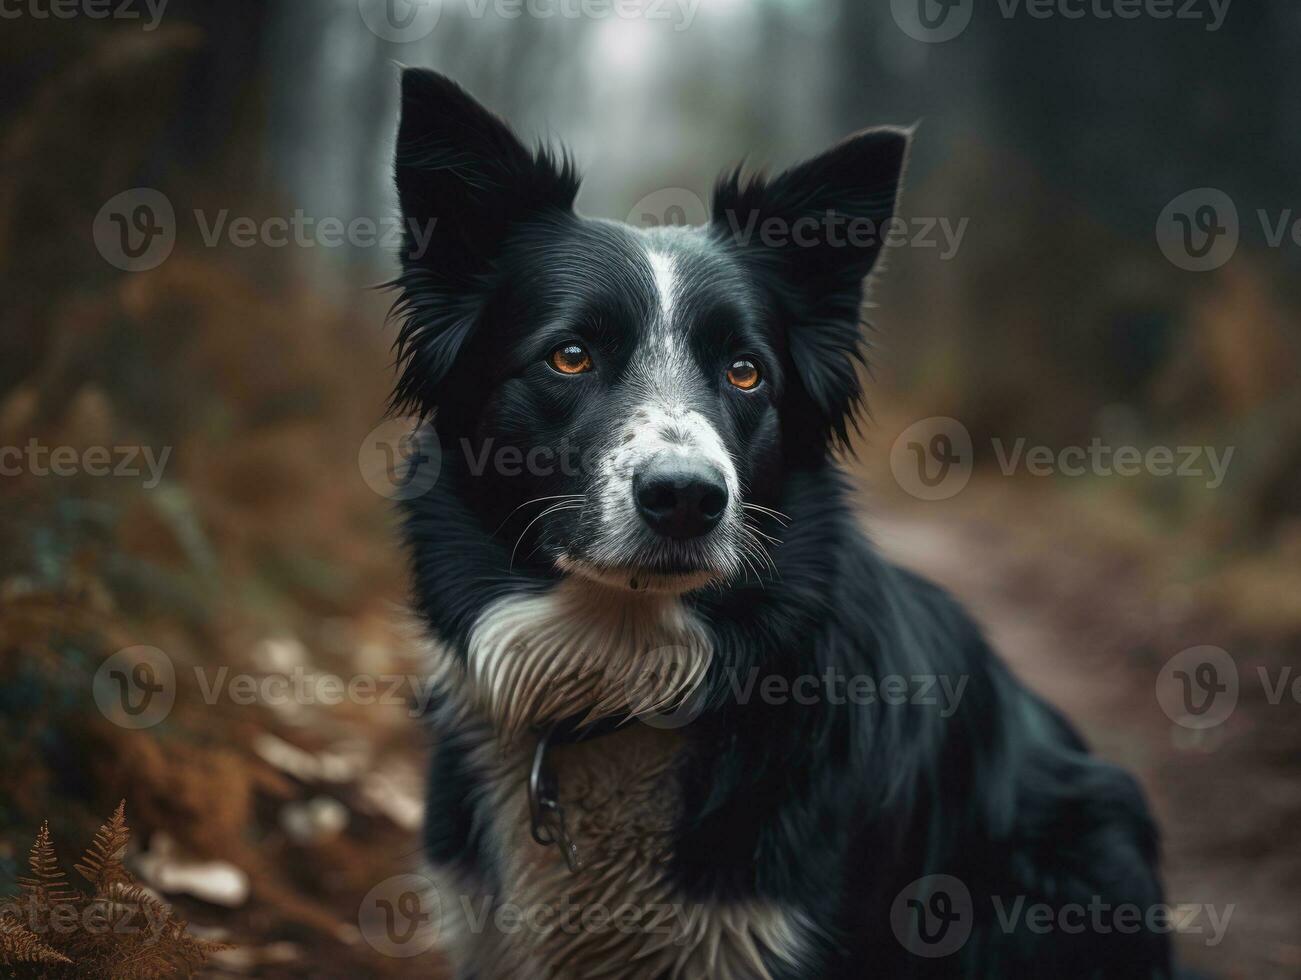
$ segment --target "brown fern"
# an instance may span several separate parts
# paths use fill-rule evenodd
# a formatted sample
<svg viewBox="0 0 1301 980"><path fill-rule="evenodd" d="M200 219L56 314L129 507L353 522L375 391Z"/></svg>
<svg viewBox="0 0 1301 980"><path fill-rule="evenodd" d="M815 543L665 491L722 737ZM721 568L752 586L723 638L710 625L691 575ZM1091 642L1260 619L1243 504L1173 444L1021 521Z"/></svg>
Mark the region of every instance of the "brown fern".
<svg viewBox="0 0 1301 980"><path fill-rule="evenodd" d="M79 978L119 980L154 980L171 977L193 977L212 953L228 946L190 936L187 923L131 876L122 862L129 836L124 801L101 828L75 868L94 890L87 895L71 890L54 852L48 824L43 825L29 855L30 874L19 879L20 894L0 910L0 961L9 976L23 980L61 980Z"/></svg>
<svg viewBox="0 0 1301 980"><path fill-rule="evenodd" d="M6 914L0 917L0 964L10 967L16 967L22 964L45 965L70 964L71 960L43 942L40 937Z"/></svg>
<svg viewBox="0 0 1301 980"><path fill-rule="evenodd" d="M54 851L47 821L43 823L29 853L29 875L17 878L20 889L18 902L47 914L57 907L75 905L81 897L69 887L66 873L60 868Z"/></svg>
<svg viewBox="0 0 1301 980"><path fill-rule="evenodd" d="M91 884L97 894L106 893L119 883L130 880L121 861L130 835L125 819L125 800L119 804L109 821L99 828L90 846L84 853L80 862L74 864L75 870Z"/></svg>

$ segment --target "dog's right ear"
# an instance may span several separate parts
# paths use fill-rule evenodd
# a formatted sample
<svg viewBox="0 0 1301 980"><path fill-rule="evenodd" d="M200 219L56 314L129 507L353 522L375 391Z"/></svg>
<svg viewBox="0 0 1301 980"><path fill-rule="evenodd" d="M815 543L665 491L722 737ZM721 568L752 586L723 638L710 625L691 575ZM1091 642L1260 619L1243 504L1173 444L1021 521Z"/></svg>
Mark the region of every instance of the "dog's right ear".
<svg viewBox="0 0 1301 980"><path fill-rule="evenodd" d="M405 69L402 78L401 115L395 154L395 179L404 222L401 275L393 284L401 291L394 308L404 319L397 343L399 373L393 406L429 415L437 406L436 392L475 326L491 287L492 266L512 226L547 213L570 213L580 181L569 159L543 148L530 152L504 122L448 78L426 69Z"/></svg>

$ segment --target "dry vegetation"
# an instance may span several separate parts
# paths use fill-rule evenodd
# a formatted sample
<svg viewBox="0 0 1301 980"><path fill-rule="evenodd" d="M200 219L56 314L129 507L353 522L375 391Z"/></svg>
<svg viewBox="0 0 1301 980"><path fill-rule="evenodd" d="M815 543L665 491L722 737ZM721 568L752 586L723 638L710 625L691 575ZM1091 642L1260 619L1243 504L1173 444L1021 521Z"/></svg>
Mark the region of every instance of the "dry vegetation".
<svg viewBox="0 0 1301 980"><path fill-rule="evenodd" d="M188 924L128 872L121 861L130 837L123 801L99 832L74 868L91 889L88 893L73 889L58 862L48 824L43 824L29 854L27 875L18 879L19 891L0 907L0 962L21 980L60 980L64 978L93 976L117 980L140 980L193 975L212 955L227 948L222 944L194 937L188 930Z"/></svg>
<svg viewBox="0 0 1301 980"><path fill-rule="evenodd" d="M416 849L423 739L406 704L236 703L233 697L203 698L220 673L399 676L411 671L399 608L405 589L402 559L391 538L392 508L362 482L357 447L383 414L388 361L379 296L361 313L342 313L318 300L293 255L226 257L182 236L172 257L154 272L125 276L102 262L88 234L99 204L132 182L161 131L196 38L188 30L162 31L146 45L109 38L67 50L5 126L0 152L0 284L11 301L0 312L0 445L141 447L170 452L160 485L144 490L141 477L16 476L0 483L0 895L22 875L24 841L41 826L39 866L46 870L50 840L83 840L121 797L127 798L135 831L124 865L194 922L191 939L157 950L173 958L225 941L208 965L217 975L304 976L402 975L415 964L382 957L367 946L356 928L360 898L389 874L406 870ZM96 707L95 672L115 652L138 644L163 649L176 668L176 705L157 726L121 728ZM5 925L5 951L46 958L49 976L164 975L104 972L94 959ZM4 39L42 60L40 30L16 37ZM137 105L130 121L106 106Z"/></svg>
<svg viewBox="0 0 1301 980"><path fill-rule="evenodd" d="M100 33L56 55L37 33L6 24L4 44L42 66L41 84L19 94L0 141L0 445L171 447L163 482L144 493L139 480L25 475L0 482L0 884L40 908L127 907L164 923L167 941L150 948L80 931L69 940L0 919L0 961L16 976L184 976L206 955L216 976L429 976L428 963L380 957L357 932L358 902L374 884L409 867L416 851L422 738L405 705L206 702L195 669L211 683L220 668L261 677L298 670L350 677L415 672L396 608L406 588L388 506L361 481L356 450L383 410L388 357L379 327L384 304L342 312L318 300L290 254L232 257L182 237L172 258L152 273L125 276L103 263L90 244L89 225L101 202L134 183L168 121L198 37L185 27L127 41ZM1144 582L1165 582L1184 616L1231 616L1230 634L1285 659L1301 648L1298 414L1294 397L1295 352L1281 327L1282 301L1245 273L1195 316L1189 352L1157 374L1152 396L1173 418L1187 411L1204 433L1242 431L1247 468L1227 510L1137 484L1120 493L1082 485L1026 511L1008 485L967 499L990 528L1034 512L1043 528L1084 521L1106 531L1118 564ZM95 706L95 673L113 653L138 644L163 649L177 668L177 702L164 721L147 729L122 728ZM985 399L933 378L927 415L949 397L990 432L1044 400L1042 367L1026 370L1015 399ZM1046 533L1022 549L1036 560L1005 572L1034 601L1060 602L1082 579L1066 568L1045 578L1043 555L1063 556L1062 538ZM125 796L135 830L129 845L120 807L78 867L92 891L72 894L53 854L53 841L80 841ZM176 199L236 194L216 179L174 174ZM880 459L892 439L884 424L865 455ZM1242 343L1244 323L1263 337ZM22 849L41 827L29 859Z"/></svg>

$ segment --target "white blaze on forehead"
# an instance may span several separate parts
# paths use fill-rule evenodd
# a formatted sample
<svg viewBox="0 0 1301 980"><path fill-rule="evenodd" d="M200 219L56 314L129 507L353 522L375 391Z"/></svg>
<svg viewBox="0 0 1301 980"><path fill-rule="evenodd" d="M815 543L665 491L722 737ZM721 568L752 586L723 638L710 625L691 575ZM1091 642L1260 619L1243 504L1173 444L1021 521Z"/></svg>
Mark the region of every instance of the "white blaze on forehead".
<svg viewBox="0 0 1301 980"><path fill-rule="evenodd" d="M588 501L595 504L595 536L574 559L595 567L622 568L682 554L690 547L690 560L717 573L738 567L737 539L743 525L739 476L736 465L720 433L703 410L710 398L710 387L686 342L687 325L681 315L684 296L680 262L673 255L648 245L645 250L657 307L647 318L628 373L629 408L614 428L608 450L600 460ZM716 469L727 487L728 504L716 530L689 546L651 536L638 510L633 491L634 478L659 457L671 454L690 458Z"/></svg>
<svg viewBox="0 0 1301 980"><path fill-rule="evenodd" d="M661 322L667 327L672 314L676 288L676 265L672 257L662 252L650 251L647 256L652 269L661 315Z"/></svg>

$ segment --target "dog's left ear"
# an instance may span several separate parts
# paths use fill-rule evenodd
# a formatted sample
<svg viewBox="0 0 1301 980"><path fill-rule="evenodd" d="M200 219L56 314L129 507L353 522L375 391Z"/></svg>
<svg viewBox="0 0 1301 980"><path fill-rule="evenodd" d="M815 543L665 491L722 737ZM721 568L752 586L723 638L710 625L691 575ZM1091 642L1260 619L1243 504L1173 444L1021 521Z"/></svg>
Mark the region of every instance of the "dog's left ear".
<svg viewBox="0 0 1301 980"><path fill-rule="evenodd" d="M912 135L911 129L875 128L855 134L829 150L772 178L754 176L743 180L739 169L719 180L712 201L713 234L733 245L769 288L784 321L799 394L806 398L808 411L822 432L824 446L848 444L848 429L863 395L858 369L865 361L861 317L865 280L877 264L892 219Z"/></svg>
<svg viewBox="0 0 1301 980"><path fill-rule="evenodd" d="M570 161L541 147L534 151L525 146L504 122L451 80L427 69L405 69L402 76L401 111L394 168L405 233L401 255L403 273L394 284L401 290L396 308L405 318L397 344L400 374L392 403L427 414L437 408L445 392L443 383L475 327L494 285L494 262L513 229L532 220L570 214L580 181Z"/></svg>

